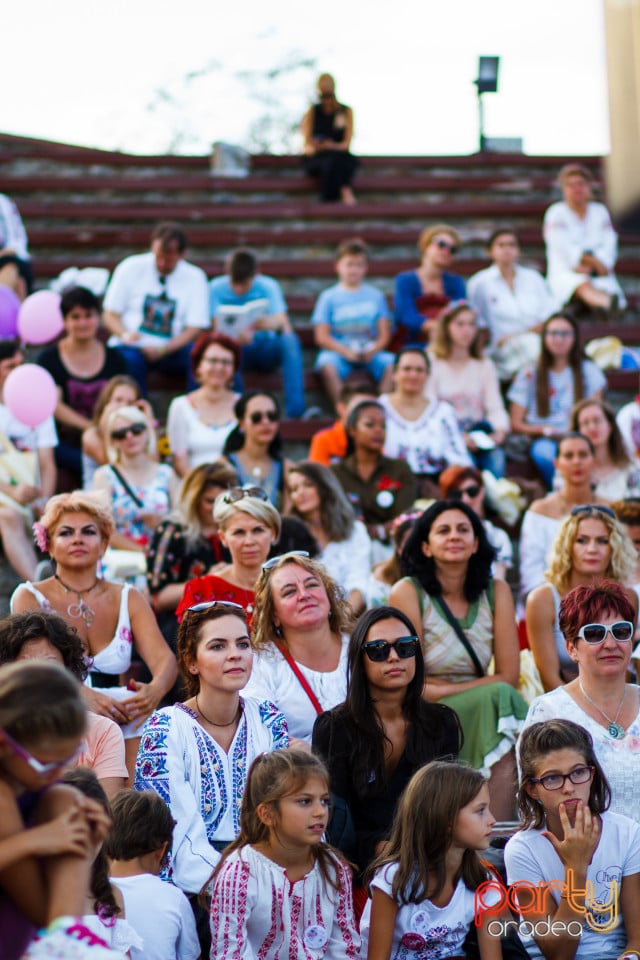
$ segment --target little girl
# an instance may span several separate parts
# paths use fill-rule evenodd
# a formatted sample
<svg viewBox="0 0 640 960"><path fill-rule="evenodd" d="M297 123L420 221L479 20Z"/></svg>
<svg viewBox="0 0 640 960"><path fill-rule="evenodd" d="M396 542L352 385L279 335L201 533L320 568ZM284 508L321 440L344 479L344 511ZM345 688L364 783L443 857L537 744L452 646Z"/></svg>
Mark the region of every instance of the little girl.
<svg viewBox="0 0 640 960"><path fill-rule="evenodd" d="M93 861L91 868L91 873L85 894L82 921L85 926L106 942L112 949L122 952L128 957L132 947L142 950L144 944L142 939L124 917L124 906L122 894L118 888L111 884L109 877L109 862L101 839L92 847ZM96 776L91 770L79 768L66 773L63 778L63 782L72 786L101 806L106 816L110 817L110 808L108 799Z"/></svg>
<svg viewBox="0 0 640 960"><path fill-rule="evenodd" d="M226 848L214 874L211 910L212 956L220 960L248 956L260 956L261 960L282 960L314 958L332 960L358 957L360 944L353 913L350 869L322 839L328 821L330 800L328 772L320 761L307 752L292 749L259 755L251 766L242 803L239 837Z"/></svg>
<svg viewBox="0 0 640 960"><path fill-rule="evenodd" d="M56 783L62 771L80 752L87 719L79 683L62 667L50 662L28 661L0 667L0 954L4 960L15 960L22 956L38 927L48 927L28 956L45 955L46 944L56 944L60 955L85 956L84 946L93 951L91 955L100 956L102 943L73 918L81 915L89 876L92 845L102 841L108 829L109 819L98 805L68 787Z"/></svg>
<svg viewBox="0 0 640 960"><path fill-rule="evenodd" d="M463 944L474 922L475 890L489 877L476 852L488 848L495 819L489 808L489 791L486 779L475 770L444 761L433 761L420 769L410 780L397 808L388 848L372 865L372 900L367 903L361 921L363 948L368 940L368 960L398 960L410 957L414 960L434 960L467 956ZM477 931L480 960L502 960L501 939L491 937L487 930L488 919Z"/></svg>
<svg viewBox="0 0 640 960"><path fill-rule="evenodd" d="M640 958L640 825L625 816L607 812L611 797L610 788L595 755L592 738L584 728L568 720L555 719L533 724L520 735L519 748L521 776L518 800L523 829L509 840L504 852L509 884L514 884L522 916L520 932L531 957L609 960L613 958ZM518 883L524 888L518 896ZM532 888L540 892L535 897Z"/></svg>

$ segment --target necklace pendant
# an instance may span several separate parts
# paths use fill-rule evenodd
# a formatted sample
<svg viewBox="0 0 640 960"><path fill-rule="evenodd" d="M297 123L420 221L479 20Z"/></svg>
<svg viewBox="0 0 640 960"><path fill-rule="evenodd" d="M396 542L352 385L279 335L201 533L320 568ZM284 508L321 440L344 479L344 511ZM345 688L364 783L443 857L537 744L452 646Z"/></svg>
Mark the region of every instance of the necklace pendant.
<svg viewBox="0 0 640 960"><path fill-rule="evenodd" d="M625 734L625 730L619 722L611 721L608 727L608 732L611 737L617 740L624 738Z"/></svg>

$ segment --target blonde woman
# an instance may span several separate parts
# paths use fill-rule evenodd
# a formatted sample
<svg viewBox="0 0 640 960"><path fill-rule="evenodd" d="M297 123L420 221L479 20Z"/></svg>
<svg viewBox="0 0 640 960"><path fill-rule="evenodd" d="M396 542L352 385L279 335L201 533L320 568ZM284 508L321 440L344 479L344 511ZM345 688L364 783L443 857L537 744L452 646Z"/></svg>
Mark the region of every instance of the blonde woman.
<svg viewBox="0 0 640 960"><path fill-rule="evenodd" d="M528 639L545 691L549 691L573 679L577 674L577 667L568 650L559 625L560 602L569 591L578 586L593 586L604 578L613 580L622 585L633 583L636 563L636 552L625 528L615 517L613 510L606 505L586 504L575 507L562 523L553 544L545 577L546 582L529 593L526 604L526 619ZM637 614L638 600L636 593L626 585L624 589Z"/></svg>
<svg viewBox="0 0 640 960"><path fill-rule="evenodd" d="M109 464L99 468L94 475L94 489L105 491L110 499L115 516L116 531L112 539L112 546L119 549L145 552L158 523L170 510L177 496L178 480L172 468L155 460L156 440L153 425L145 412L136 406L126 406L112 411L107 418L105 444Z"/></svg>

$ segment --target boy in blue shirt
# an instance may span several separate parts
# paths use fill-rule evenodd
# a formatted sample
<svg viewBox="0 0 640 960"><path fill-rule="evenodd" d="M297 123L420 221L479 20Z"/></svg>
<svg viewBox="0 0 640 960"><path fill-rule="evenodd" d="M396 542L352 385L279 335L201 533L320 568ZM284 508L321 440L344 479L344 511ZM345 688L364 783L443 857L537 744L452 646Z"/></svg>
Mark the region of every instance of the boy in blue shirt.
<svg viewBox="0 0 640 960"><path fill-rule="evenodd" d="M316 303L312 317L316 345L320 348L315 367L321 374L325 388L334 406L338 401L343 381L356 369L364 369L373 377L381 393L391 390L394 355L385 350L391 339L391 322L385 297L377 288L363 281L367 271L367 248L362 240L344 240L338 247L336 259L336 270L339 282L321 293Z"/></svg>

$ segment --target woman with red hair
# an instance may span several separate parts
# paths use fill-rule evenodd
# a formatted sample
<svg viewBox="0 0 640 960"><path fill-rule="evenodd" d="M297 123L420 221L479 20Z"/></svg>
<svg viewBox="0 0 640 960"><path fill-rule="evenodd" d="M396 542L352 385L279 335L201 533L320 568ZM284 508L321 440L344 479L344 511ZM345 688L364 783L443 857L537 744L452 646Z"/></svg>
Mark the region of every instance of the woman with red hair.
<svg viewBox="0 0 640 960"><path fill-rule="evenodd" d="M635 627L635 610L625 589L610 580L603 580L595 585L580 585L569 591L560 604L559 624L566 643L568 654L577 665L578 675L574 680L533 700L525 721L525 728L536 722L559 718L568 719L584 727L592 736L596 756L611 786L612 796L611 810L640 821L640 793L637 788L640 771L640 726L638 686L627 682L627 671L631 660Z"/></svg>

